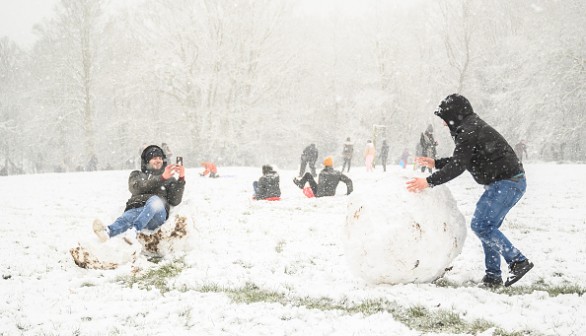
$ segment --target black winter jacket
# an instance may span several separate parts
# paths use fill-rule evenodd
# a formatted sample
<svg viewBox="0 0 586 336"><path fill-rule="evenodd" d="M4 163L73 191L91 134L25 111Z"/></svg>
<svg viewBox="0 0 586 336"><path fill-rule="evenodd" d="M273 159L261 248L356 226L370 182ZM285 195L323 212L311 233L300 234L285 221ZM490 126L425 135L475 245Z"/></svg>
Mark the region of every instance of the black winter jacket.
<svg viewBox="0 0 586 336"><path fill-rule="evenodd" d="M319 173L317 191L316 197L330 196L334 196L338 185L340 181L345 182L347 189L347 194L349 194L353 191L353 187L352 180L345 175L340 172L335 170L331 167L326 167Z"/></svg>
<svg viewBox="0 0 586 336"><path fill-rule="evenodd" d="M420 141L420 145L422 149L421 151L421 155L427 157L429 157L435 159L436 157L437 149L436 151L437 144L436 140L434 138L433 133L429 132L425 132L421 133Z"/></svg>
<svg viewBox="0 0 586 336"><path fill-rule="evenodd" d="M500 134L474 113L471 108L467 111L460 111L456 113L452 111L442 111L435 113L448 123L456 145L452 157L435 160L435 166L438 170L426 179L431 187L448 182L458 176L465 170L469 171L477 183L487 185L499 180L509 179L524 172L522 165L512 148Z"/></svg>
<svg viewBox="0 0 586 336"><path fill-rule="evenodd" d="M129 191L131 192L131 196L126 203L125 211L136 208L143 207L151 196L158 196L164 201L168 219L170 206L176 206L181 203L185 184L185 180L181 178L179 180L173 177L167 180L162 179L162 174L166 165L166 158L163 156L164 164L162 169L158 171L150 171L148 168L148 163L145 158L145 153L152 147L158 146L149 146L143 152L141 156L141 171L136 170L131 172L128 182Z"/></svg>
<svg viewBox="0 0 586 336"><path fill-rule="evenodd" d="M258 185L258 192L255 196L255 199L264 199L274 197L280 197L281 194L280 187L279 175L275 171L271 171L259 178Z"/></svg>
<svg viewBox="0 0 586 336"><path fill-rule="evenodd" d="M307 161L311 163L315 163L317 161L318 155L318 150L315 144L310 144L312 145L307 146L303 151L301 158L302 161Z"/></svg>

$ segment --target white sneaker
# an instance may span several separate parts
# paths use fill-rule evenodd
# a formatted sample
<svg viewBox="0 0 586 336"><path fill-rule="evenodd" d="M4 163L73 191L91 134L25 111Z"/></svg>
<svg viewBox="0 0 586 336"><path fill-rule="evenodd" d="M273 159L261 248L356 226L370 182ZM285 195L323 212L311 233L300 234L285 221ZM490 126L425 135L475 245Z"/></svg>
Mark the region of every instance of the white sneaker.
<svg viewBox="0 0 586 336"><path fill-rule="evenodd" d="M93 223L93 230L101 242L105 242L106 241L110 238L108 232L107 228L99 219L95 219Z"/></svg>

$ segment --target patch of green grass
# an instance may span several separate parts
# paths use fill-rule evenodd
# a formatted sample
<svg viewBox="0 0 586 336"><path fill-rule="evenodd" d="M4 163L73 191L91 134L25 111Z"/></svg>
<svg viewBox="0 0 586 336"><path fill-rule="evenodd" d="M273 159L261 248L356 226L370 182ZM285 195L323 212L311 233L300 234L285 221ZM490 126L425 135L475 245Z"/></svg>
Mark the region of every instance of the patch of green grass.
<svg viewBox="0 0 586 336"><path fill-rule="evenodd" d="M198 289L199 292L207 293L210 292L216 292L214 293L220 292L224 292L224 289L217 284L215 283L211 283L213 284L207 284L200 287Z"/></svg>
<svg viewBox="0 0 586 336"><path fill-rule="evenodd" d="M445 309L428 309L422 306L416 306L407 308L399 306L396 302L380 299L370 299L357 303L351 303L346 300L338 301L325 297L316 298L306 297L289 297L282 293L264 290L252 283L247 283L241 288L227 288L216 285L218 284L204 285L198 289L202 292L221 292L227 294L234 302L247 304L259 302L272 303L325 311L332 310L344 311L348 314L360 314L367 316L383 312L389 313L398 321L415 330L422 332L458 333L477 334L498 326L484 320L475 320L471 322L464 321L456 312ZM530 333L524 332L508 333L498 328L499 336L509 336L534 335Z"/></svg>
<svg viewBox="0 0 586 336"><path fill-rule="evenodd" d="M538 336L540 335L535 332L529 330L517 331L508 332L503 330L499 328L497 328L493 334L493 336Z"/></svg>
<svg viewBox="0 0 586 336"><path fill-rule="evenodd" d="M493 289L486 289L499 294L503 294L511 296L516 295L523 295L530 294L536 291L540 291L547 292L549 296L554 297L561 295L567 295L576 294L581 297L586 292L586 288L576 284L565 283L567 284L553 285L548 284L542 279L541 279L529 285L520 285L516 284L510 287L501 287ZM477 284L460 284L441 278L433 282L437 287L449 288L473 287Z"/></svg>
<svg viewBox="0 0 586 336"><path fill-rule="evenodd" d="M155 268L147 270L144 274L127 276L119 279L130 287L134 286L136 284L139 288L149 290L156 288L163 294L171 290L167 283L168 279L175 277L182 271L185 266L182 260L175 260L169 263L163 264Z"/></svg>
<svg viewBox="0 0 586 336"><path fill-rule="evenodd" d="M561 295L567 295L576 294L581 297L586 292L586 288L580 286L576 284L570 284L550 285L542 283L537 282L530 285L524 286L517 286L505 287L499 288L496 292L500 294L515 295L521 295L530 294L536 291L542 291L547 292L549 296L554 297Z"/></svg>
<svg viewBox="0 0 586 336"><path fill-rule="evenodd" d="M254 284L248 282L244 287L237 289L232 290L230 289L224 291L234 302L241 303L268 302L285 304L286 300L285 295L281 293L270 291L262 290Z"/></svg>
<svg viewBox="0 0 586 336"><path fill-rule="evenodd" d="M363 314L365 316L376 314L385 311L391 313L391 314L398 309L398 306L389 302L385 300L377 299L368 299L356 305L346 305L345 309L347 312L352 314L357 313Z"/></svg>

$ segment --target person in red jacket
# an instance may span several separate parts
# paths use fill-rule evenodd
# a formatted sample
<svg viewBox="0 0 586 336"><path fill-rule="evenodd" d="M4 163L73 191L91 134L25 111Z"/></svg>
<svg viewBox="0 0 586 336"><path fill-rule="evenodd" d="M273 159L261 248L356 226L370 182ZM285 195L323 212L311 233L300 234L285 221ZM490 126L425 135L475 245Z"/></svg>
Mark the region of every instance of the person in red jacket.
<svg viewBox="0 0 586 336"><path fill-rule="evenodd" d="M217 173L217 168L215 164L211 162L201 162L200 166L201 165L205 169L203 173L200 173L200 176L205 176L209 174L209 177L212 178L216 178L220 176Z"/></svg>

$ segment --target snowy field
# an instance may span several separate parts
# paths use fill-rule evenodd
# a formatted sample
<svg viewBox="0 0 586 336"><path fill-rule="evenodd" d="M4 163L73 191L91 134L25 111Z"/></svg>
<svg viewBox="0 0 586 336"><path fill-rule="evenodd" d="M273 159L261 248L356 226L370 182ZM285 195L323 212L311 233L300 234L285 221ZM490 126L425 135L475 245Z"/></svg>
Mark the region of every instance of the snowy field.
<svg viewBox="0 0 586 336"><path fill-rule="evenodd" d="M279 202L251 201L252 181L260 176L260 168L220 168L220 179L200 178L196 169L187 169L185 200L174 212L186 215L190 223L188 238L181 249L157 262L141 257L114 270L86 270L75 265L68 250L79 243L95 246L91 223L97 216L108 224L120 214L129 195L126 185L129 171L32 175L0 177L0 335L428 335L477 334L492 335L586 335L586 297L582 294L586 285L586 165L531 164L526 166L529 187L525 196L509 214L503 226L504 232L535 264L535 268L510 289L491 291L474 286L483 276L483 256L479 241L469 229L470 218L482 189L467 173L447 184L466 219L468 234L463 251L453 262L453 267L438 284L370 285L352 273L344 254L343 234L348 199L343 184L338 190L339 197L308 199L291 183L295 171L280 171L283 199ZM370 175L360 166L349 173L358 194L381 186L375 182L383 173L380 168ZM414 172L393 167L386 173L403 179ZM111 241L104 245L115 250L117 242ZM555 288L571 289L556 294Z"/></svg>

